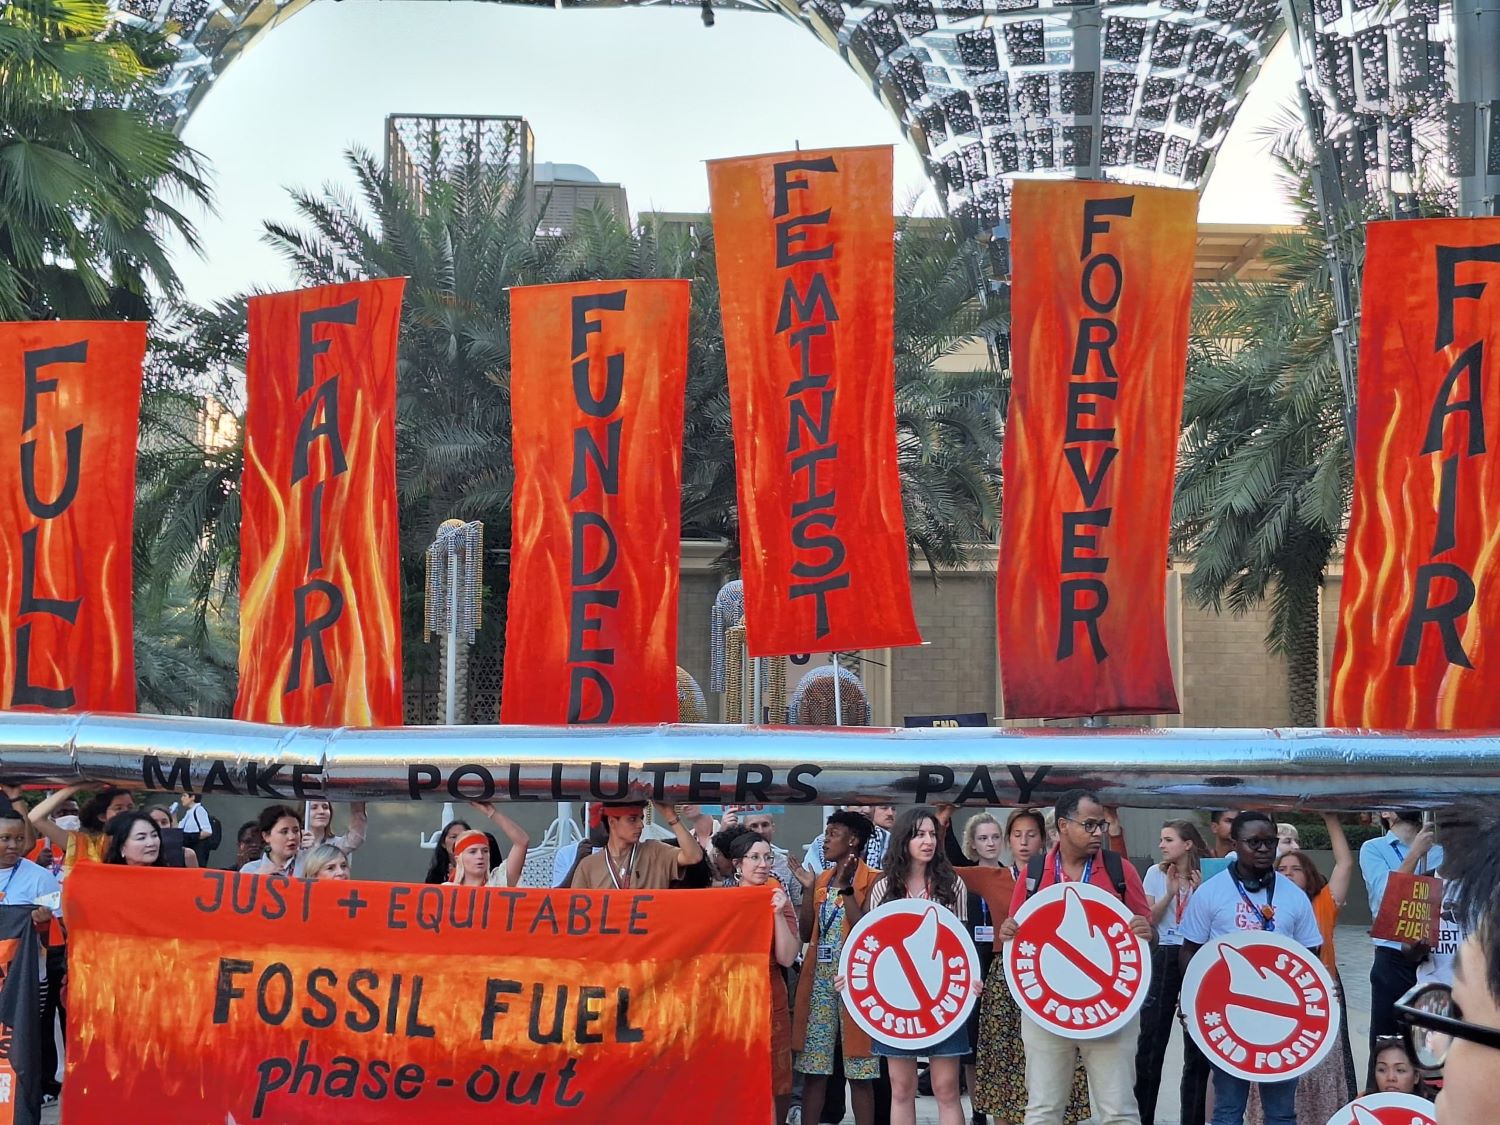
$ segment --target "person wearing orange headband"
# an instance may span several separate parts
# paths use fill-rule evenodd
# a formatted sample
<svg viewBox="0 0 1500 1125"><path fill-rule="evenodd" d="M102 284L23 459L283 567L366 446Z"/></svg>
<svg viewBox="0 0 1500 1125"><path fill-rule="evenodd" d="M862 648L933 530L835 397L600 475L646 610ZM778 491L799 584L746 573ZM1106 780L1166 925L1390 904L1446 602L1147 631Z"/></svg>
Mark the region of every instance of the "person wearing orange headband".
<svg viewBox="0 0 1500 1125"><path fill-rule="evenodd" d="M570 883L573 889L665 889L688 868L699 862L704 854L701 845L672 805L653 801L656 817L673 832L677 846L660 841L641 839L645 822L645 802L609 802L590 806L590 826L607 828L608 837L605 846L579 862Z"/></svg>
<svg viewBox="0 0 1500 1125"><path fill-rule="evenodd" d="M483 833L471 829L464 831L453 843L453 869L447 883L460 886L487 886L491 877L488 837ZM495 868L503 872L504 868Z"/></svg>

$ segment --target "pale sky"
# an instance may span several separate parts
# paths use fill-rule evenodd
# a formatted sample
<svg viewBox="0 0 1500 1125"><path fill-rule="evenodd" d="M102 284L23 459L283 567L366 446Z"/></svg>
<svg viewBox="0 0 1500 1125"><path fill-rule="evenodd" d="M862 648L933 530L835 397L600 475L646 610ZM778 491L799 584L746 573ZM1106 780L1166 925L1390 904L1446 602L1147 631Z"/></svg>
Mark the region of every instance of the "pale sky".
<svg viewBox="0 0 1500 1125"><path fill-rule="evenodd" d="M285 287L290 275L273 251L259 242L262 220L294 218L286 187L351 186L341 155L352 144L380 154L386 113L507 114L527 117L536 138L536 160L584 164L603 181L624 184L632 210L706 210L705 159L807 147L893 143L896 147L896 203L934 212L919 160L885 109L837 55L801 27L775 16L720 11L714 29L702 27L697 8L564 11L474 3L323 1L278 26L220 76L187 125L185 139L209 160L218 213L197 218L205 257L181 249L175 258L189 297L202 303L254 285ZM1259 132L1292 98L1294 69L1284 44L1264 71L1222 152L1199 214L1203 222L1290 222Z"/></svg>

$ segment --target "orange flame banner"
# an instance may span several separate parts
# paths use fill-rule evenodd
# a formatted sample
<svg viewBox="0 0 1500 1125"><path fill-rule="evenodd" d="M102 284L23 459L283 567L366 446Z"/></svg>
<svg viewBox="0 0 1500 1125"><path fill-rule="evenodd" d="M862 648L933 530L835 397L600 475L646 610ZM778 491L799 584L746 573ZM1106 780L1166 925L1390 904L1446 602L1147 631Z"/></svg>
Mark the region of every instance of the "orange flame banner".
<svg viewBox="0 0 1500 1125"><path fill-rule="evenodd" d="M336 285L254 298L249 302L248 408L242 499L240 676L235 718L273 723L364 726L400 725L403 717L399 555L395 482L396 356L404 278Z"/></svg>
<svg viewBox="0 0 1500 1125"><path fill-rule="evenodd" d="M1500 660L1488 660L1488 646L1500 640L1500 577L1500 451L1500 377L1492 365L1500 346L1500 219L1443 219L1371 223L1366 241L1366 276L1392 282L1365 286L1362 301L1354 487L1328 716L1334 725L1419 730L1487 727L1500 724Z"/></svg>
<svg viewBox="0 0 1500 1125"><path fill-rule="evenodd" d="M682 435L686 383L690 281L635 279L519 288L512 291L513 540L501 714L502 723L583 724L672 722L677 717L676 664Z"/></svg>
<svg viewBox="0 0 1500 1125"><path fill-rule="evenodd" d="M747 642L752 657L920 644L912 603L894 424L894 239L892 150L882 147L808 151L709 162L709 173L736 453Z"/></svg>
<svg viewBox="0 0 1500 1125"><path fill-rule="evenodd" d="M1181 419L1196 231L1196 192L1090 182L1018 181L1013 200L1015 282L1012 300L1014 376L1003 458L1005 487L998 581L998 634L1006 718L1175 713L1178 709L1165 631L1164 590L1176 450Z"/></svg>
<svg viewBox="0 0 1500 1125"><path fill-rule="evenodd" d="M136 453L146 325L120 322L37 322L0 324L0 385L11 388L0 402L0 429L13 445L0 459L0 680L0 707L17 710L91 710L133 712L136 706L132 602L132 543Z"/></svg>
<svg viewBox="0 0 1500 1125"><path fill-rule="evenodd" d="M66 884L71 969L67 1095L69 1120L159 1121L164 1106L186 1106L199 1123L404 1122L418 1120L597 1123L650 1116L666 1105L688 1106L704 1122L761 1122L771 1119L770 891L571 892L278 879L207 870L146 869L80 864Z"/></svg>

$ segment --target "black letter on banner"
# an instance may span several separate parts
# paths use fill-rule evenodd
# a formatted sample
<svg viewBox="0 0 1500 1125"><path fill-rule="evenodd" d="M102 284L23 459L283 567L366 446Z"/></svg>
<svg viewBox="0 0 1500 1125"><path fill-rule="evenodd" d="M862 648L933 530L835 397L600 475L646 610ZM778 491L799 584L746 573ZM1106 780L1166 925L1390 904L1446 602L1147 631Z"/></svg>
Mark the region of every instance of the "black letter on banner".
<svg viewBox="0 0 1500 1125"><path fill-rule="evenodd" d="M1132 215L1134 195L1107 199L1095 199L1085 200L1083 204L1083 238L1079 261L1085 260L1092 252L1094 235L1109 233L1110 223L1099 221L1099 216L1128 217Z"/></svg>
<svg viewBox="0 0 1500 1125"><path fill-rule="evenodd" d="M288 692L298 690L302 683L303 644L311 645L313 664L313 686L318 687L331 683L333 678L328 666L322 634L339 620L344 608L344 596L336 586L322 579L312 579L294 591L295 612L292 662L284 691ZM323 593L328 600L328 608L315 618L308 619L308 603L313 593Z"/></svg>
<svg viewBox="0 0 1500 1125"><path fill-rule="evenodd" d="M615 419L606 426L607 453L602 450L592 434L582 426L574 429L573 462L569 499L576 499L587 487L588 463L593 461L602 491L611 497L619 493L619 470L620 448L623 419Z"/></svg>
<svg viewBox="0 0 1500 1125"><path fill-rule="evenodd" d="M591 417L605 418L618 408L623 388L624 353L616 353L606 356L606 384L602 397L594 397L590 376L590 364L586 356L589 336L603 331L599 320L588 315L596 311L622 311L626 304L626 293L621 291L576 297L571 300L572 324L573 386L575 399L580 409Z"/></svg>
<svg viewBox="0 0 1500 1125"><path fill-rule="evenodd" d="M1476 594L1476 588L1470 575L1455 564L1440 562L1424 564L1418 568L1413 610L1406 624L1396 666L1414 666L1417 662L1426 625L1433 624L1438 627L1442 640L1445 658L1448 663L1466 668L1473 667L1463 648L1456 620L1472 607ZM1433 581L1442 578L1450 579L1457 589L1450 599L1435 605L1431 603Z"/></svg>
<svg viewBox="0 0 1500 1125"><path fill-rule="evenodd" d="M789 329L795 321L811 320L819 303L823 305L824 320L831 322L838 321L839 317L825 275L820 272L812 275L805 295L798 292L794 278L788 277L785 282L775 332L779 334Z"/></svg>
<svg viewBox="0 0 1500 1125"><path fill-rule="evenodd" d="M774 200L773 218L781 218L789 213L790 191L795 190L808 190L808 182L805 178L791 179L791 173L799 171L822 172L837 172L837 165L832 157L822 157L814 159L796 159L773 164Z"/></svg>
<svg viewBox="0 0 1500 1125"><path fill-rule="evenodd" d="M618 551L617 539L608 522L602 514L584 511L572 513L571 582L574 587L596 585L606 579L616 564ZM586 532L591 527L599 529L604 535L605 557L597 567L588 570L586 558Z"/></svg>
<svg viewBox="0 0 1500 1125"><path fill-rule="evenodd" d="M298 397L312 388L314 381L316 357L330 350L331 341L327 339L314 339L313 332L316 326L325 323L351 325L357 324L359 301L355 299L340 305L306 311L299 314Z"/></svg>
<svg viewBox="0 0 1500 1125"><path fill-rule="evenodd" d="M1434 350L1441 350L1454 341L1454 304L1459 298L1475 300L1479 299L1488 283L1474 282L1459 285L1456 281L1456 267L1466 262L1500 263L1500 243L1474 247L1436 247L1437 279L1437 323Z"/></svg>
<svg viewBox="0 0 1500 1125"><path fill-rule="evenodd" d="M45 502L38 496L35 475L36 439L24 442L21 447L21 475L23 494L28 510L39 519L50 519L62 515L76 498L81 468L81 450L84 427L80 424L67 430L65 434L66 461L65 478L58 495L52 503Z"/></svg>
<svg viewBox="0 0 1500 1125"><path fill-rule="evenodd" d="M347 463L338 426L339 399L338 394L338 375L319 385L299 424L294 446L291 483L295 485L309 475L309 450L312 442L320 436L330 441L330 456L333 469L330 475L335 476L347 472ZM318 420L321 406L322 420Z"/></svg>
<svg viewBox="0 0 1500 1125"><path fill-rule="evenodd" d="M1096 579L1070 579L1062 582L1060 587L1061 615L1056 659L1061 660L1074 655L1074 634L1077 626L1083 625L1087 630L1095 663L1102 662L1108 655L1098 632L1098 620L1108 606L1109 598L1108 589L1103 581ZM1095 599L1092 605L1084 606L1079 603L1083 593L1092 593Z"/></svg>
<svg viewBox="0 0 1500 1125"><path fill-rule="evenodd" d="M1466 453L1471 456L1486 453L1482 398L1482 368L1484 356L1483 339L1477 340L1462 352L1453 364L1443 383L1430 415L1429 424L1421 453L1426 454L1442 452L1445 420L1450 413L1464 412L1468 414L1468 439ZM1468 392L1466 397L1454 402L1452 396L1461 371L1468 374Z"/></svg>

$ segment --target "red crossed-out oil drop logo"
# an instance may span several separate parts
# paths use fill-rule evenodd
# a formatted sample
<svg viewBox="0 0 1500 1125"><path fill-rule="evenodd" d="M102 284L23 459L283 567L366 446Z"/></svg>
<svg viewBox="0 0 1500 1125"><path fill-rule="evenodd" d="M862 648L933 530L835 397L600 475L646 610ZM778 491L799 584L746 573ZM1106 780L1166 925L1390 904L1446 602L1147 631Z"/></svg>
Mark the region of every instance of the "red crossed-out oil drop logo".
<svg viewBox="0 0 1500 1125"><path fill-rule="evenodd" d="M1131 913L1117 897L1089 883L1057 883L1034 894L1016 914L1017 934L1005 947L1004 964L1008 986L1022 1012L1041 1027L1065 1037L1083 1039L1104 1037L1122 1029L1136 1014L1146 999L1151 977L1149 945L1130 930Z"/></svg>
<svg viewBox="0 0 1500 1125"><path fill-rule="evenodd" d="M1362 1096L1334 1113L1326 1125L1437 1125L1436 1110L1434 1103L1412 1094L1398 1093L1384 1093Z"/></svg>
<svg viewBox="0 0 1500 1125"><path fill-rule="evenodd" d="M915 1049L939 1044L960 1028L977 1001L981 983L979 956L962 921L944 906L927 900L899 899L883 904L859 920L844 944L839 971L845 981L843 1000L853 1019L874 1039L892 1046Z"/></svg>
<svg viewBox="0 0 1500 1125"><path fill-rule="evenodd" d="M1342 1016L1330 976L1320 959L1291 939L1277 932L1242 931L1212 939L1195 956L1183 978L1181 1003L1189 1034L1216 1067L1252 1082L1288 1080L1308 1072L1333 1048Z"/></svg>

